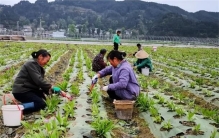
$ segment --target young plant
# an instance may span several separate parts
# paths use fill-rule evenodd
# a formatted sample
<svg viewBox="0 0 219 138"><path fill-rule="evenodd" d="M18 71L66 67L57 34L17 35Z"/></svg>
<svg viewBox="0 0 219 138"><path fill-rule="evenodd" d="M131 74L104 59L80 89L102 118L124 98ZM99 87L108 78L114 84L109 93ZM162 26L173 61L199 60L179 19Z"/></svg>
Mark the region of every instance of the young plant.
<svg viewBox="0 0 219 138"><path fill-rule="evenodd" d="M91 111L92 109L92 114L95 118L99 113L100 112L96 103L92 104Z"/></svg>
<svg viewBox="0 0 219 138"><path fill-rule="evenodd" d="M91 124L91 126L95 129L97 134L99 137L103 137L103 136L107 138L112 136L109 136L113 133L111 132L113 128L114 130L115 126L113 122L114 121L112 121L108 119L102 119L99 117L97 117Z"/></svg>
<svg viewBox="0 0 219 138"><path fill-rule="evenodd" d="M79 87L77 83L73 83L75 84L72 84L71 89L71 93L75 95L79 95L80 92Z"/></svg>
<svg viewBox="0 0 219 138"><path fill-rule="evenodd" d="M68 82L67 81L63 81L63 82L58 84L57 86L63 91L66 91L67 89Z"/></svg>
<svg viewBox="0 0 219 138"><path fill-rule="evenodd" d="M99 100L99 95L97 91L95 90L97 89L94 89L91 94L92 102L93 103L97 103Z"/></svg>
<svg viewBox="0 0 219 138"><path fill-rule="evenodd" d="M136 104L138 106L140 111L144 112L148 110L150 106L149 102L149 98L147 94L141 93L140 94L137 99Z"/></svg>
<svg viewBox="0 0 219 138"><path fill-rule="evenodd" d="M180 107L176 109L176 112L179 117L181 117L185 115L185 111Z"/></svg>
<svg viewBox="0 0 219 138"><path fill-rule="evenodd" d="M159 115L154 117L153 116L153 121L156 123L161 123L162 121L161 115L160 117Z"/></svg>
<svg viewBox="0 0 219 138"><path fill-rule="evenodd" d="M198 133L200 130L201 125L199 124L195 126L194 126L192 130L193 130L194 134L198 134Z"/></svg>
<svg viewBox="0 0 219 138"><path fill-rule="evenodd" d="M173 127L170 121L168 121L164 123L162 127L168 130L172 129Z"/></svg>
<svg viewBox="0 0 219 138"><path fill-rule="evenodd" d="M74 109L75 105L75 101L74 100L67 103L63 106L63 110L65 111L66 115L70 117L74 117L74 113L75 113Z"/></svg>
<svg viewBox="0 0 219 138"><path fill-rule="evenodd" d="M150 107L150 112L152 117L153 116L154 117L159 115L158 110L154 107Z"/></svg>
<svg viewBox="0 0 219 138"><path fill-rule="evenodd" d="M47 116L47 115L55 112L58 105L61 100L57 97L59 96L54 95L50 98L47 98L46 100L46 104L47 106L45 110L41 110L40 112L42 116Z"/></svg>
<svg viewBox="0 0 219 138"><path fill-rule="evenodd" d="M59 129L65 132L67 127L69 124L68 120L68 116L64 116L64 118L58 111L56 118L58 122L58 126L61 127Z"/></svg>
<svg viewBox="0 0 219 138"><path fill-rule="evenodd" d="M184 100L185 96L181 93L178 94L178 101L179 99L180 103L184 103L182 101Z"/></svg>
<svg viewBox="0 0 219 138"><path fill-rule="evenodd" d="M161 96L159 98L158 104L162 104L166 103L165 100L165 98Z"/></svg>
<svg viewBox="0 0 219 138"><path fill-rule="evenodd" d="M190 84L190 88L193 88L194 90L196 83L197 82L191 82Z"/></svg>
<svg viewBox="0 0 219 138"><path fill-rule="evenodd" d="M187 117L188 121L194 121L195 119L194 118L194 114L196 113L192 112L188 112Z"/></svg>
<svg viewBox="0 0 219 138"><path fill-rule="evenodd" d="M176 107L176 106L172 100L171 102L167 102L167 107L170 109L168 110L175 111Z"/></svg>
<svg viewBox="0 0 219 138"><path fill-rule="evenodd" d="M217 138L218 133L217 130L215 130L211 133L210 138Z"/></svg>
<svg viewBox="0 0 219 138"><path fill-rule="evenodd" d="M150 82L150 85L155 89L157 89L159 85L159 81L155 79L154 80Z"/></svg>
<svg viewBox="0 0 219 138"><path fill-rule="evenodd" d="M70 79L70 74L66 73L63 75L63 77L65 81L69 81Z"/></svg>

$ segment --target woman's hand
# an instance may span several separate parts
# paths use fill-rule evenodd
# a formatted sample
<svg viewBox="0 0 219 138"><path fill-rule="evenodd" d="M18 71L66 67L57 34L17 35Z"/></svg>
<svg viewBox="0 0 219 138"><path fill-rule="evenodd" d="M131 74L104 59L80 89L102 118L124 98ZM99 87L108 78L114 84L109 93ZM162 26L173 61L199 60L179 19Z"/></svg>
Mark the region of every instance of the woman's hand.
<svg viewBox="0 0 219 138"><path fill-rule="evenodd" d="M105 86L101 89L104 91L108 91L108 86Z"/></svg>

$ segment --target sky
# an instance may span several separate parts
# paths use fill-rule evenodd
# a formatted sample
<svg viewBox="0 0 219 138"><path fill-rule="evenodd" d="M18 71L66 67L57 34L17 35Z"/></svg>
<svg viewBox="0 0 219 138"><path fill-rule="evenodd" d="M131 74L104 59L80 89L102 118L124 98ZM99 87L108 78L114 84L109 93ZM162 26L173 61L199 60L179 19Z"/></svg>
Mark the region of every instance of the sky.
<svg viewBox="0 0 219 138"><path fill-rule="evenodd" d="M167 4L173 6L177 6L189 12L196 12L200 10L203 10L213 12L219 12L219 0L145 0L143 1L154 2L163 4ZM11 5L13 5L19 2L21 0L0 0L0 4ZM37 0L28 0L32 3L33 3ZM50 2L55 0L48 0Z"/></svg>

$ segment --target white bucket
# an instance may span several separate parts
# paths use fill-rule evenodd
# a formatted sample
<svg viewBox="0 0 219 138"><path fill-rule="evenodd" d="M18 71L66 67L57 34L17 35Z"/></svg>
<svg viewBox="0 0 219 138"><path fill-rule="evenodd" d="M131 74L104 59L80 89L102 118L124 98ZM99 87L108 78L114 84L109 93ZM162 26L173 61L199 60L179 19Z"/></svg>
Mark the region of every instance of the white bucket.
<svg viewBox="0 0 219 138"><path fill-rule="evenodd" d="M149 76L149 68L146 67L141 69L143 75L144 74L145 76Z"/></svg>
<svg viewBox="0 0 219 138"><path fill-rule="evenodd" d="M17 126L21 125L22 111L24 109L23 105L4 105L2 107L3 118L3 122L5 126ZM19 108L17 107L19 106Z"/></svg>

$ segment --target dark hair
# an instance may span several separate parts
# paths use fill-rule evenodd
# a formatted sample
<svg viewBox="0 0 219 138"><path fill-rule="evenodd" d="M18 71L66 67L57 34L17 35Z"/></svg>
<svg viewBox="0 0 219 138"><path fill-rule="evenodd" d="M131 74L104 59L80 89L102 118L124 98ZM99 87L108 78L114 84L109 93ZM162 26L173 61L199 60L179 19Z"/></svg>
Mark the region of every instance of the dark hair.
<svg viewBox="0 0 219 138"><path fill-rule="evenodd" d="M117 59L122 60L126 57L126 53L125 52L121 52L116 50L113 50L109 52L107 56L107 59L111 59L112 61L116 56Z"/></svg>
<svg viewBox="0 0 219 138"><path fill-rule="evenodd" d="M105 54L107 50L105 49L101 49L100 52L100 54Z"/></svg>
<svg viewBox="0 0 219 138"><path fill-rule="evenodd" d="M118 29L117 33L121 33L120 29L119 31Z"/></svg>
<svg viewBox="0 0 219 138"><path fill-rule="evenodd" d="M51 57L50 53L48 52L46 52L48 51L44 49L40 49L40 50L36 52L32 52L31 56L34 58L37 58L41 55L44 57L50 56Z"/></svg>
<svg viewBox="0 0 219 138"><path fill-rule="evenodd" d="M141 47L141 44L139 43L138 42L137 47Z"/></svg>

